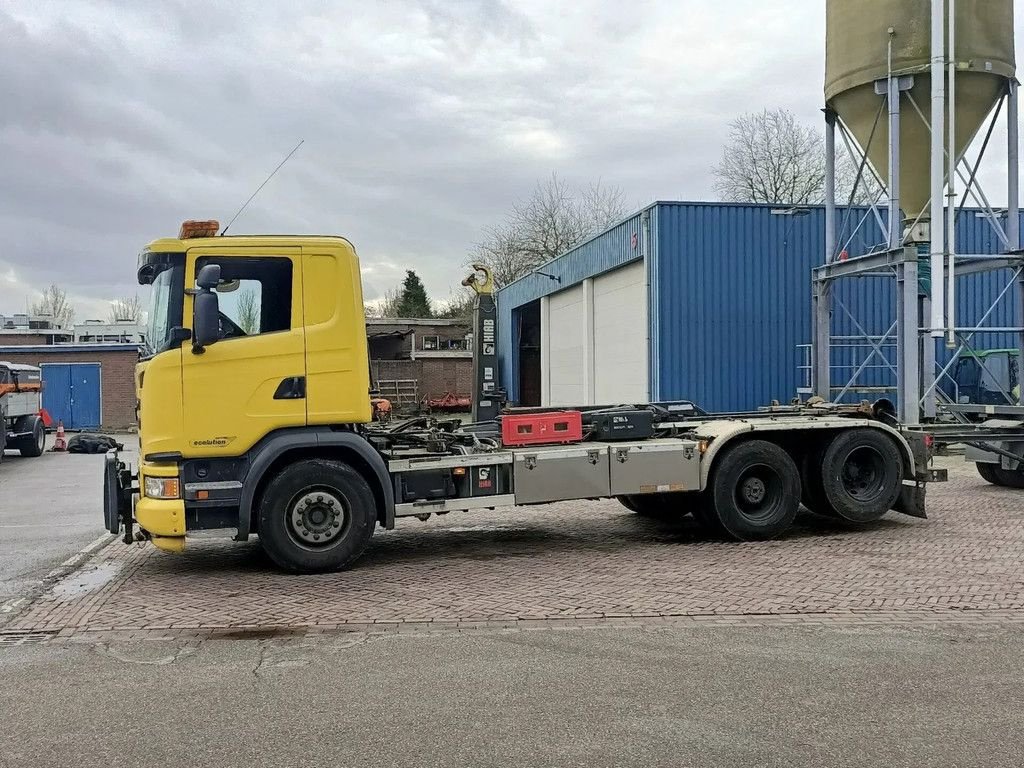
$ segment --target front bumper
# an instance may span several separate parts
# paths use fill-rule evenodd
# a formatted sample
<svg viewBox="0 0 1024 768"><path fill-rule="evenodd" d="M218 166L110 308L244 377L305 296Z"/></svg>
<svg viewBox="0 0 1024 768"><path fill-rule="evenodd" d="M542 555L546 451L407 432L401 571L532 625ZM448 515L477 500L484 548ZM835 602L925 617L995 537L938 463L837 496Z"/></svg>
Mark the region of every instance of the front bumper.
<svg viewBox="0 0 1024 768"><path fill-rule="evenodd" d="M185 511L184 502L179 499L172 500L152 499L141 496L135 506L135 519L141 528L153 536L182 537L186 536Z"/></svg>
<svg viewBox="0 0 1024 768"><path fill-rule="evenodd" d="M137 522L143 534L162 550L170 552L181 552L184 548L186 527L184 501L180 499L152 499L139 495L139 475L133 474L127 464L120 460L116 451L106 454L104 470L104 520L107 530L116 535L123 529L125 544L135 540L133 525ZM143 465L143 475L168 476L178 469L157 465Z"/></svg>

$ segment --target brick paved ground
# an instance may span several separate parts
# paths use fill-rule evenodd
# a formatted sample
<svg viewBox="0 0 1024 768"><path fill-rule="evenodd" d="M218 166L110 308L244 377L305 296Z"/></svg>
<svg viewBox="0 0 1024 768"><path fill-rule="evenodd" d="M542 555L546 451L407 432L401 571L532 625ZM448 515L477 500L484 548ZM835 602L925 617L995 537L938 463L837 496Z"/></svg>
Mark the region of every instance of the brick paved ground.
<svg viewBox="0 0 1024 768"><path fill-rule="evenodd" d="M58 583L4 630L8 633L108 634L173 632L202 634L277 629L419 630L432 628L622 625L665 622L755 623L862 622L1024 622L1024 493L988 485L958 459L946 459L953 481L932 487L927 522L893 514L865 529L806 516L787 538L765 543L728 543L702 540L688 519L673 525L642 520L612 501L567 503L529 509L458 513L426 523L404 520L394 532L380 533L357 567L345 573L294 577L275 571L255 544L239 545L219 540L192 540L183 556L163 555L147 545L111 544L81 570Z"/></svg>

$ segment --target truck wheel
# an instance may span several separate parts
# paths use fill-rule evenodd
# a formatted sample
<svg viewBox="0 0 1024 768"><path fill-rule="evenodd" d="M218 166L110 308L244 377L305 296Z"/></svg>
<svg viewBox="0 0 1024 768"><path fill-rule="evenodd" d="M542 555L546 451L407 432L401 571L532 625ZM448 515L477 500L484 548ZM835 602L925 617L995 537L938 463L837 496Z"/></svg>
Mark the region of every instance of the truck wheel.
<svg viewBox="0 0 1024 768"><path fill-rule="evenodd" d="M998 484L1002 486L1018 489L1024 489L1024 470L1019 469L1015 470L1008 470L996 465L992 465L995 470L995 474L998 480Z"/></svg>
<svg viewBox="0 0 1024 768"><path fill-rule="evenodd" d="M261 544L274 563L285 570L298 573L312 573L339 570L351 564L363 553L375 529L377 515L374 496L365 479L351 467L341 462L329 460L307 460L286 466L266 487L259 506L258 531Z"/></svg>
<svg viewBox="0 0 1024 768"><path fill-rule="evenodd" d="M640 514L640 510L634 501L635 497L631 495L622 495L615 498L618 502L628 510L635 513Z"/></svg>
<svg viewBox="0 0 1024 768"><path fill-rule="evenodd" d="M45 429L42 419L37 416L29 418L29 423L23 426L23 431L31 431L31 435L21 438L18 442L18 448L22 457L36 457L41 456L44 451L45 445Z"/></svg>
<svg viewBox="0 0 1024 768"><path fill-rule="evenodd" d="M1000 479L997 471L999 467L996 464L984 462L977 462L976 465L979 475L988 483L999 486L1004 485Z"/></svg>
<svg viewBox="0 0 1024 768"><path fill-rule="evenodd" d="M835 510L832 509L825 495L822 474L822 456L831 442L825 442L816 445L804 455L801 466L802 503L807 509L816 514L827 516L836 516Z"/></svg>
<svg viewBox="0 0 1024 768"><path fill-rule="evenodd" d="M684 516L689 511L680 493L656 493L652 494L626 495L617 497L620 503L626 508L642 517L657 519L668 519Z"/></svg>
<svg viewBox="0 0 1024 768"><path fill-rule="evenodd" d="M848 521L861 523L879 520L896 502L902 489L903 461L898 448L891 438L876 429L862 428L841 432L833 439L822 457L822 484L829 511Z"/></svg>
<svg viewBox="0 0 1024 768"><path fill-rule="evenodd" d="M714 517L729 536L741 540L760 540L774 537L782 533L792 524L800 504L801 488L799 472L792 458L780 447L767 441L751 440L728 449L717 461L711 480L711 499L713 506L710 516Z"/></svg>
<svg viewBox="0 0 1024 768"><path fill-rule="evenodd" d="M713 536L723 536L726 532L718 519L711 494L707 493L700 493L691 509L692 516L699 530L706 534Z"/></svg>

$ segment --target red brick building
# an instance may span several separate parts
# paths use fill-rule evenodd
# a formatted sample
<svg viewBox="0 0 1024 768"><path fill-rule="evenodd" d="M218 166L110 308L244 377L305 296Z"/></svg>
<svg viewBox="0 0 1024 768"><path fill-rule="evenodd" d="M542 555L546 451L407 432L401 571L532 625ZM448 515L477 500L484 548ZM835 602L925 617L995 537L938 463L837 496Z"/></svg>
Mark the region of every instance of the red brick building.
<svg viewBox="0 0 1024 768"><path fill-rule="evenodd" d="M44 404L52 398L60 400L59 393L52 389L63 385L59 376L48 376L47 365L55 366L49 372L66 366L87 365L94 370L99 367L99 402L93 405L99 416L98 428L107 431L119 431L134 427L136 423L136 397L134 385L134 368L138 358L138 346L123 344L68 344L40 345L0 345L0 359L14 363L22 363L42 367L44 382Z"/></svg>
<svg viewBox="0 0 1024 768"><path fill-rule="evenodd" d="M462 319L368 318L366 322L369 354L373 381L383 395L408 408L427 397L438 397L447 393L470 395L472 391L473 364L470 323Z"/></svg>

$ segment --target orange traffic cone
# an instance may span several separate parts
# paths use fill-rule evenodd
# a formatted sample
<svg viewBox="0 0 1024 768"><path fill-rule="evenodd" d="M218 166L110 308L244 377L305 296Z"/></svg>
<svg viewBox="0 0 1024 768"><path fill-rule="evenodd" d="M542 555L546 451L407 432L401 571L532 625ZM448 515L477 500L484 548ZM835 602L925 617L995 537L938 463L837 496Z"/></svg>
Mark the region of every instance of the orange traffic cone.
<svg viewBox="0 0 1024 768"><path fill-rule="evenodd" d="M65 432L62 420L59 420L54 444L51 451L67 451L67 445L65 436Z"/></svg>

